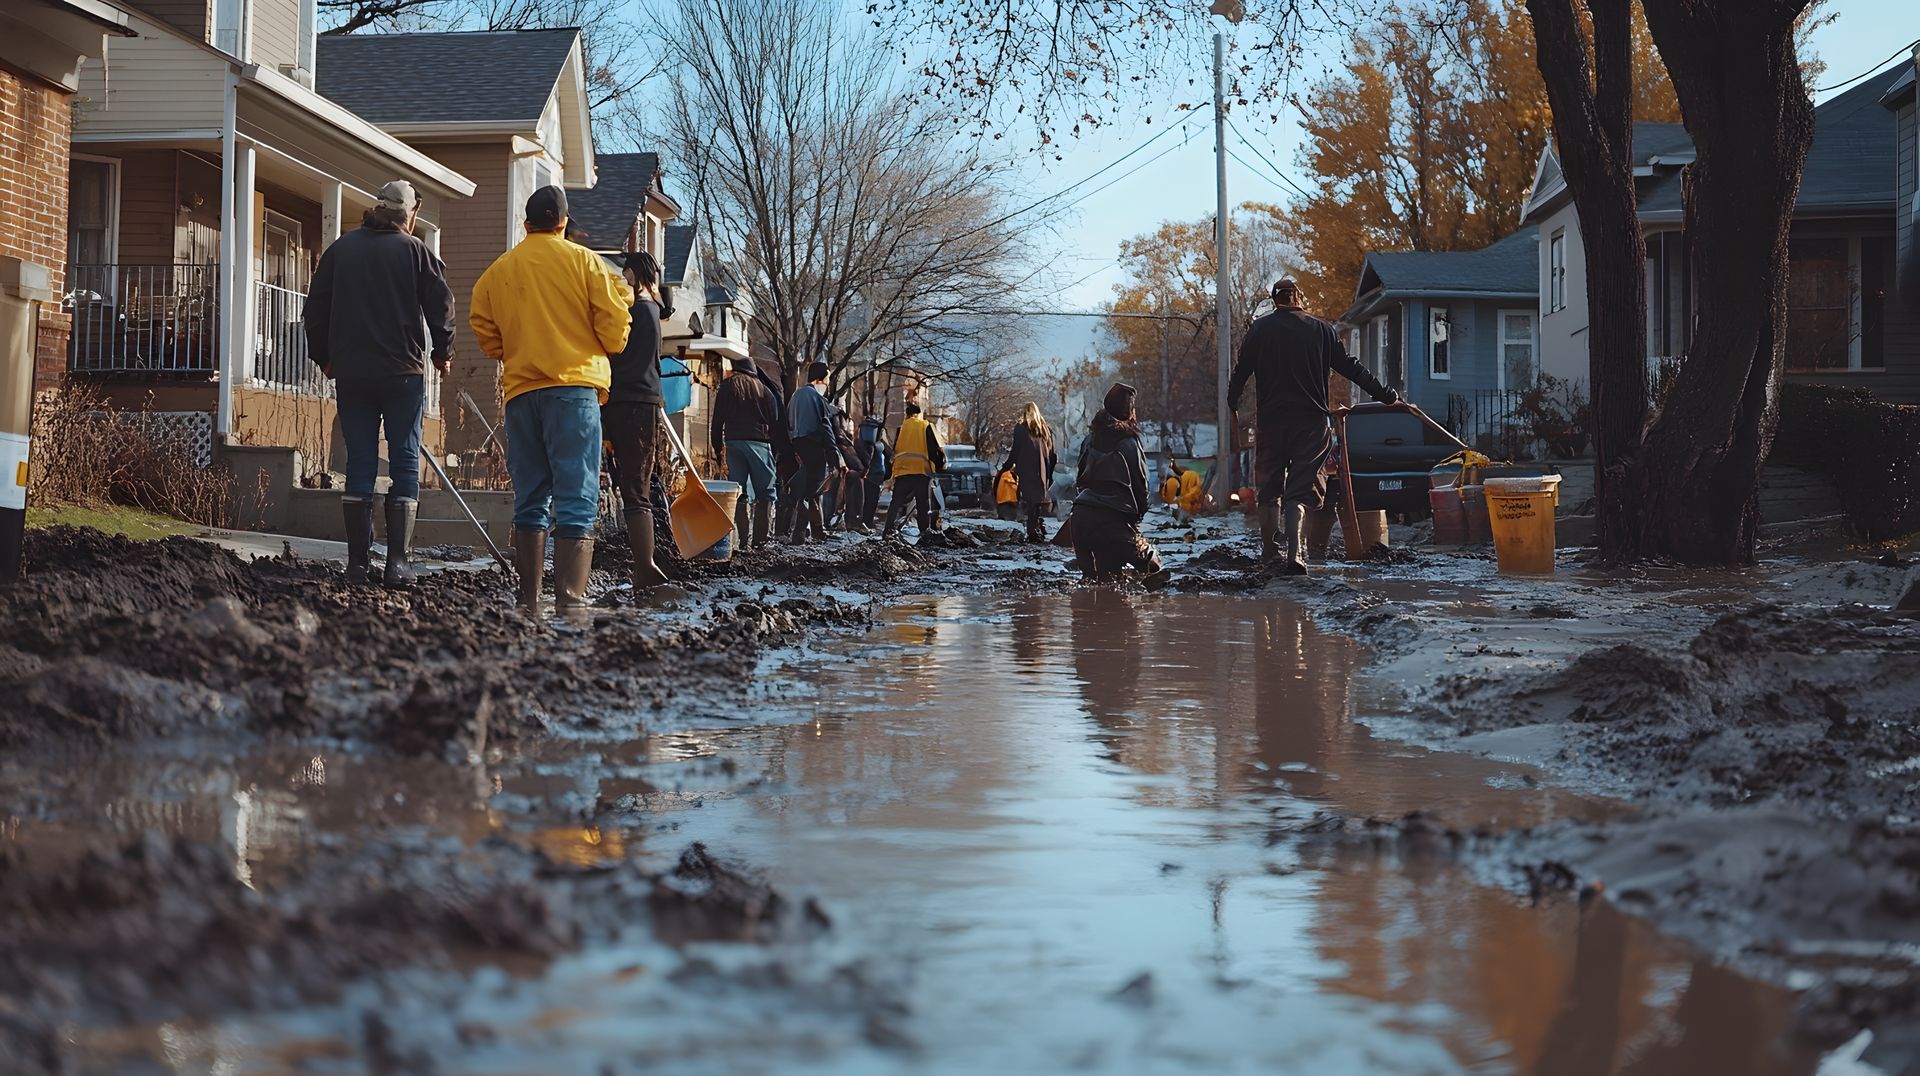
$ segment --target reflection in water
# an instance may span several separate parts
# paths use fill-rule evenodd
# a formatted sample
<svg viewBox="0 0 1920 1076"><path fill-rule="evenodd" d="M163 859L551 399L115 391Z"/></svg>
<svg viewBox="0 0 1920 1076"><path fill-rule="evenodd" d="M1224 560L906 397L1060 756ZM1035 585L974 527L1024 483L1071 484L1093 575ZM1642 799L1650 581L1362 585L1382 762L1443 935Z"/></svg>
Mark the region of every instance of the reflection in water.
<svg viewBox="0 0 1920 1076"><path fill-rule="evenodd" d="M1458 825L1517 826L1617 809L1547 788L1516 788L1520 768L1375 740L1352 716L1371 704L1359 646L1323 632L1293 603L1187 595L1134 599L1107 589L1023 598L949 597L907 603L839 660L814 660L790 672L812 689L802 700L769 699L783 723L696 729L519 762L502 778L444 766L394 772L351 757L285 756L216 774L133 763L71 778L121 825L225 835L257 886L297 861L304 840L405 825L476 839L501 827L500 795L542 805L551 827L523 834L558 859L587 864L641 853L638 832L669 827L674 850L693 840L763 868L784 891L819 897L836 921L825 947L802 960L851 964L899 986L907 1015L890 1035L835 1036L817 1010L780 1001L770 1010L739 994L689 1000L668 976L627 973L664 959L638 939L562 962L518 992L474 991L466 1005L492 1036L473 1065L442 1056L449 1069L594 1071L606 1057L687 1063L695 1070L893 1072L903 1060L869 1040L905 1037L920 1071L1273 1071L1323 1073L1809 1073L1814 1061L1787 1044L1787 994L1698 961L1602 903L1527 906L1444 862L1410 852L1305 858L1268 835L1323 810L1388 818L1419 809ZM624 796L644 812L636 830L558 822L553 805L607 803ZM258 1056L291 1057L325 1021L291 1022L278 1034L251 1029ZM11 819L7 828L22 842L63 835L62 822Z"/></svg>

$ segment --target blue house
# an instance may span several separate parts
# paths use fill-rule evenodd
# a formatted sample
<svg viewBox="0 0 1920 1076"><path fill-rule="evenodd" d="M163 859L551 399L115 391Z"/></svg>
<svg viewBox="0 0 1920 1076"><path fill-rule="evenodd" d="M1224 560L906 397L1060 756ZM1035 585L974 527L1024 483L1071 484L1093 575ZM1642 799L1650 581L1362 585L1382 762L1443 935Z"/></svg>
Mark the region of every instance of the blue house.
<svg viewBox="0 0 1920 1076"><path fill-rule="evenodd" d="M1349 351L1387 384L1437 419L1463 420L1462 410L1495 395L1529 389L1538 377L1538 232L1528 227L1483 249L1457 252L1379 252L1367 254L1354 302L1339 320L1348 327Z"/></svg>

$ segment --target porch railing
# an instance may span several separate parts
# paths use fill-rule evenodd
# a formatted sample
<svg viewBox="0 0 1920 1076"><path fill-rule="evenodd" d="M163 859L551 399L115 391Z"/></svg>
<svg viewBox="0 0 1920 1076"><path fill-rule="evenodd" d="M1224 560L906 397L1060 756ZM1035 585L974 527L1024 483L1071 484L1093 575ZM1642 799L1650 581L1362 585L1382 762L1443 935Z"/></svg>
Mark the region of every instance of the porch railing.
<svg viewBox="0 0 1920 1076"><path fill-rule="evenodd" d="M216 373L219 335L217 266L210 264L113 264L69 266L64 304L73 317L69 368L76 372L103 374L147 374L202 379Z"/></svg>
<svg viewBox="0 0 1920 1076"><path fill-rule="evenodd" d="M260 282L256 285L255 306L256 339L253 378L268 385L314 395L326 395L329 383L310 360L303 316L306 293Z"/></svg>

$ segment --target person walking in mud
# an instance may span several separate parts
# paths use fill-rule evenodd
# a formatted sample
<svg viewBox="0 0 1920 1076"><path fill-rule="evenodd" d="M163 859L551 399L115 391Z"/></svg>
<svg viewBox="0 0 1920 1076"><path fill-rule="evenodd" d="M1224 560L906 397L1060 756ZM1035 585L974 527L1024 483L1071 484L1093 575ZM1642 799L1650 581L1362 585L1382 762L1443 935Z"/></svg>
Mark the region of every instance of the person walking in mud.
<svg viewBox="0 0 1920 1076"><path fill-rule="evenodd" d="M1171 580L1156 551L1142 536L1139 525L1150 507L1147 468L1135 411L1136 389L1119 382L1110 388L1084 442L1079 461L1073 510L1066 526L1070 528L1080 570L1088 581L1111 581L1124 567L1133 566L1144 575L1148 589L1158 589Z"/></svg>
<svg viewBox="0 0 1920 1076"><path fill-rule="evenodd" d="M525 205L525 239L493 262L475 285L469 321L482 352L502 362L509 472L514 492L514 523L511 542L521 607L538 608L548 532L554 536L555 607L561 610L585 605L593 544L590 534L597 517L602 436L600 406L607 399L612 381L608 356L622 353L629 339L633 297L625 282L597 255L565 238L568 210L564 190L549 185L534 192Z"/></svg>
<svg viewBox="0 0 1920 1076"><path fill-rule="evenodd" d="M861 456L851 418L845 411L834 408L831 424L837 451L835 476L829 481L833 491L826 501L825 511L828 527L852 534L866 534L869 530L860 520L864 508L865 462Z"/></svg>
<svg viewBox="0 0 1920 1076"><path fill-rule="evenodd" d="M792 543L799 544L825 539L826 531L821 506L821 493L827 478L831 456L836 450L831 421L833 408L824 394L830 370L825 362L810 364L807 384L800 387L788 403L788 432L801 466L794 479L796 514Z"/></svg>
<svg viewBox="0 0 1920 1076"><path fill-rule="evenodd" d="M655 562L655 518L651 490L664 404L659 367L663 313L659 288L660 267L651 254L641 251L623 256L624 277L635 297L630 309L631 327L626 347L611 359L611 386L601 416L604 438L611 445L632 558L631 579L637 598L668 579Z"/></svg>
<svg viewBox="0 0 1920 1076"><path fill-rule="evenodd" d="M744 357L731 360L716 394L710 424L710 436L715 455L724 459L729 480L741 486L741 495L736 505L735 526L741 551L763 547L769 542L775 505L776 474L774 444L781 417L775 394L754 374L752 360Z"/></svg>
<svg viewBox="0 0 1920 1076"><path fill-rule="evenodd" d="M1051 478L1058 461L1052 434L1037 404L1029 401L1013 429L1009 454L1001 472L1011 471L1018 484L1018 500L1025 517L1026 538L1029 543L1042 544L1048 541L1044 520L1044 514L1051 510Z"/></svg>
<svg viewBox="0 0 1920 1076"><path fill-rule="evenodd" d="M902 516L908 503L915 504L921 544L931 546L940 542L933 528L932 488L936 475L945 469L945 453L931 424L922 418L920 405L910 402L905 407L906 414L895 436L892 468L894 491L882 532L883 539L898 535Z"/></svg>
<svg viewBox="0 0 1920 1076"><path fill-rule="evenodd" d="M861 458L863 478L863 507L861 512L859 533L868 533L876 521L880 496L885 483L890 477L891 452L887 442L883 420L876 416L869 416L862 421L855 450Z"/></svg>
<svg viewBox="0 0 1920 1076"><path fill-rule="evenodd" d="M1275 311L1255 320L1242 342L1229 384L1229 407L1236 411L1250 377L1258 380L1257 448L1258 500L1262 541L1262 560L1296 576L1307 572L1303 533L1306 514L1325 505L1326 485L1323 469L1332 446L1328 392L1328 373L1335 370L1383 403L1398 403L1401 397L1348 354L1330 324L1303 311L1296 282L1283 278L1271 288Z"/></svg>
<svg viewBox="0 0 1920 1076"><path fill-rule="evenodd" d="M408 553L417 515L427 361L446 373L453 356L454 302L441 261L413 233L419 199L410 182L394 181L382 186L375 205L364 214L361 226L328 246L316 270L302 314L311 359L336 385L337 405L346 452L346 486L341 502L348 548L348 581L372 581L373 503L383 425L391 480L385 505L386 561L379 579L389 586L404 587L413 581Z"/></svg>

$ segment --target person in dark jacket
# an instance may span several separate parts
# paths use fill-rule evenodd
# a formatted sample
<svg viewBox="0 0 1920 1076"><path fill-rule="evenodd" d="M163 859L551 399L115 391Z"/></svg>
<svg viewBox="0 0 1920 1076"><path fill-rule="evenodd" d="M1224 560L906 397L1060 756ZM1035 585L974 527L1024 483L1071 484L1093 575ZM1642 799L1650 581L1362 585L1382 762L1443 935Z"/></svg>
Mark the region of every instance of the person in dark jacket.
<svg viewBox="0 0 1920 1076"><path fill-rule="evenodd" d="M1276 310L1254 321L1243 341L1229 383L1229 404L1236 412L1249 377L1258 379L1257 470L1263 560L1280 563L1287 574L1306 574L1303 528L1306 512L1323 507L1326 491L1323 468L1332 446L1328 392L1328 373L1335 370L1385 404L1399 403L1399 393L1385 386L1346 352L1330 325L1302 310L1296 282L1284 278L1271 289ZM1284 530L1285 550L1281 551L1280 536Z"/></svg>
<svg viewBox="0 0 1920 1076"><path fill-rule="evenodd" d="M1051 484L1053 472L1058 462L1051 433L1036 403L1028 402L1021 418L1014 426L1010 451L1001 473L1012 471L1018 483L1020 503L1026 517L1026 537L1029 542L1043 544L1048 541L1043 517L1051 508Z"/></svg>
<svg viewBox="0 0 1920 1076"><path fill-rule="evenodd" d="M820 503L820 495L828 474L830 456L836 449L831 423L832 406L824 395L830 371L825 362L813 362L808 369L808 383L800 387L788 403L788 431L801 466L794 480L796 517L793 541L796 545L826 538L826 531Z"/></svg>
<svg viewBox="0 0 1920 1076"><path fill-rule="evenodd" d="M1135 413L1136 390L1122 383L1111 387L1081 449L1073 510L1068 522L1082 575L1091 580L1109 580L1127 565L1143 572L1150 590L1164 586L1170 579L1156 551L1143 537L1138 526L1149 508L1146 464Z"/></svg>
<svg viewBox="0 0 1920 1076"><path fill-rule="evenodd" d="M725 458L729 480L741 485L741 496L736 506L735 525L741 550L763 547L769 541L775 503L776 477L774 443L782 422L777 395L756 375L755 364L748 358L736 358L731 362L715 397L711 423L711 441L716 454Z"/></svg>
<svg viewBox="0 0 1920 1076"><path fill-rule="evenodd" d="M370 580L374 488L378 470L380 433L384 424L391 484L386 499L387 556L382 579L389 586L407 586L413 578L408 556L417 513L422 428L426 402L426 363L446 373L453 357L454 301L440 260L412 233L420 200L409 182L386 183L359 228L332 243L321 257L302 315L311 359L336 385L337 404L347 457L347 484L341 503L348 545L348 580Z"/></svg>
<svg viewBox="0 0 1920 1076"><path fill-rule="evenodd" d="M601 408L603 437L612 449L614 471L623 505L632 558L631 580L638 595L667 580L655 561L655 520L651 492L664 405L659 368L663 315L659 286L661 269L652 255L643 251L626 254L621 260L626 280L636 296L630 310L632 322L627 345L620 354L610 357L611 383L608 396Z"/></svg>
<svg viewBox="0 0 1920 1076"><path fill-rule="evenodd" d="M867 528L859 521L864 505L865 464L860 453L850 416L836 408L831 423L836 443L836 468L828 481L829 491L823 503L826 522L830 530L836 527L836 514L845 513L837 528L850 533L867 534Z"/></svg>
<svg viewBox="0 0 1920 1076"><path fill-rule="evenodd" d="M856 448L862 462L864 507L860 517L861 533L867 533L876 521L881 490L890 476L891 450L887 442L884 421L876 416L868 416L861 424Z"/></svg>

